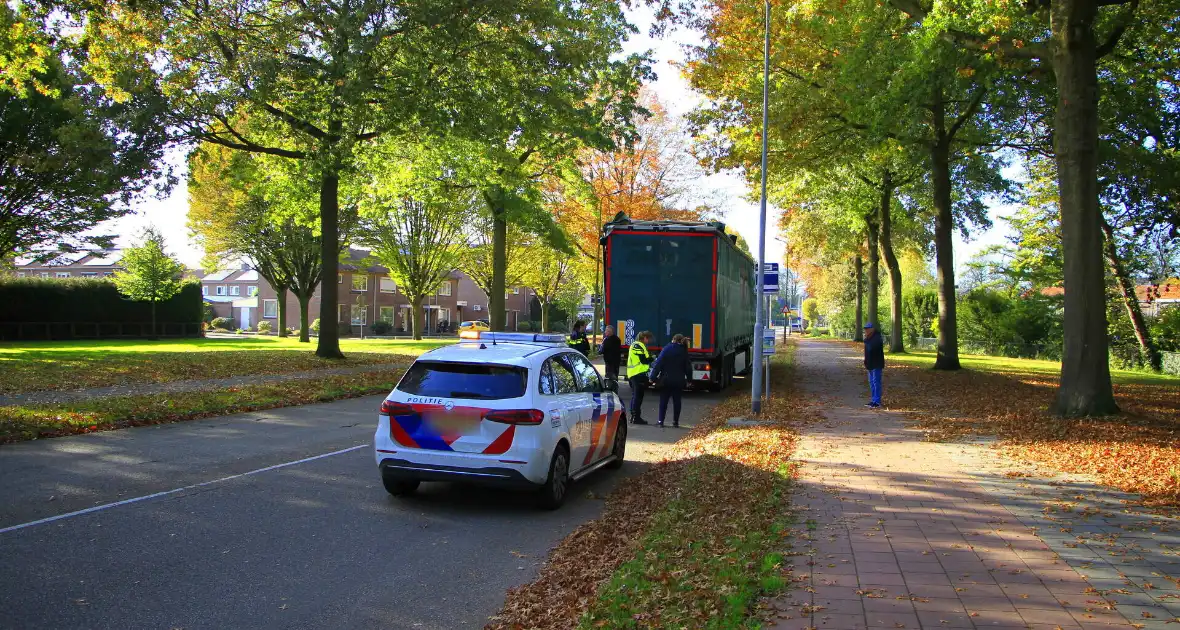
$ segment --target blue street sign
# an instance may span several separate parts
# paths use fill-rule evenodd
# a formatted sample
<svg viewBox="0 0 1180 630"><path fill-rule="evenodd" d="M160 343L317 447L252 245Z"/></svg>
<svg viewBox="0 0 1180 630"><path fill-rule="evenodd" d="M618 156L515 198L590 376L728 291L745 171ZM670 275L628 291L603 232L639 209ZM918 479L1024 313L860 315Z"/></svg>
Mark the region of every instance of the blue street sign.
<svg viewBox="0 0 1180 630"><path fill-rule="evenodd" d="M764 263L763 272L763 294L774 294L779 292L779 263Z"/></svg>

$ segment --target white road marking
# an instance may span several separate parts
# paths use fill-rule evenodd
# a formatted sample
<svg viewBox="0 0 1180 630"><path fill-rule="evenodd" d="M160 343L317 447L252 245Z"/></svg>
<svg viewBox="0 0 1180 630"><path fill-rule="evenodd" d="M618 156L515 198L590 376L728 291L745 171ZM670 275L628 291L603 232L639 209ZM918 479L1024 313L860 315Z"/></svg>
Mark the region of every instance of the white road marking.
<svg viewBox="0 0 1180 630"><path fill-rule="evenodd" d="M178 488L88 508L7 527L0 529L0 534L6 533L30 527L138 502L182 492L231 480L304 463L353 451L372 446L365 444L294 461L274 465L242 473Z"/></svg>

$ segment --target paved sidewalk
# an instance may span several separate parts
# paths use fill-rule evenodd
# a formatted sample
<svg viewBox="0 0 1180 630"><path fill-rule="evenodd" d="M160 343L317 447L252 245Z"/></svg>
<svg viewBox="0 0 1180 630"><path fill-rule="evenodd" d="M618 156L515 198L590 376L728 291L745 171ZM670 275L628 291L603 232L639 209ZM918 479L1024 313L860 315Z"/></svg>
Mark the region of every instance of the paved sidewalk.
<svg viewBox="0 0 1180 630"><path fill-rule="evenodd" d="M798 350L799 376L810 396L818 400L827 421L813 426L801 442L798 458L803 464L793 502L799 511L792 561L793 589L776 605L780 610L774 629L824 628L851 630L863 628L1180 628L1180 591L1174 578L1180 576L1180 539L1176 521L1115 512L1117 495L1073 480L1031 481L1023 465L1010 477L1013 466L984 444L941 444L924 442L920 431L907 429L900 415L861 408L866 391L857 351L844 345L804 342ZM1070 512L1045 510L1045 502L1063 493L1079 503L1100 503L1072 507Z"/></svg>

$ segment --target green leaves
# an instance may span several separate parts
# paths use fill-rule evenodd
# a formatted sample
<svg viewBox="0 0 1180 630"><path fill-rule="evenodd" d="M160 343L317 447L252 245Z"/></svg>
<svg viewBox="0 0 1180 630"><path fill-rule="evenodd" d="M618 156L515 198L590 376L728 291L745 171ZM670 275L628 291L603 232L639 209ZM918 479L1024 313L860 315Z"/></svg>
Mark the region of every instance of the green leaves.
<svg viewBox="0 0 1180 630"><path fill-rule="evenodd" d="M169 299L179 291L181 286L181 275L185 268L164 250L164 239L155 227L148 227L144 231L139 245L124 249L120 264L126 270L115 272L114 281L120 292L134 300L157 302Z"/></svg>

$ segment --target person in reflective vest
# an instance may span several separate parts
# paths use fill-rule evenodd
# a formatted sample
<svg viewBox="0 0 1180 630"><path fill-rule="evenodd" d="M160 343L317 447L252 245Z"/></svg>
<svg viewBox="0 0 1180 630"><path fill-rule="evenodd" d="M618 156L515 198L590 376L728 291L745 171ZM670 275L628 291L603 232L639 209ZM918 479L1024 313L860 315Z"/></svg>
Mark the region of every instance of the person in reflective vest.
<svg viewBox="0 0 1180 630"><path fill-rule="evenodd" d="M573 329L569 337L568 344L570 348L576 350L588 358L590 351L590 345L589 340L585 331L586 322L580 320L574 323Z"/></svg>
<svg viewBox="0 0 1180 630"><path fill-rule="evenodd" d="M628 352L627 377L631 387L631 416L633 424L648 424L642 417L642 406L644 395L649 383L648 371L653 359L647 345L653 337L652 333L648 331L638 333Z"/></svg>

